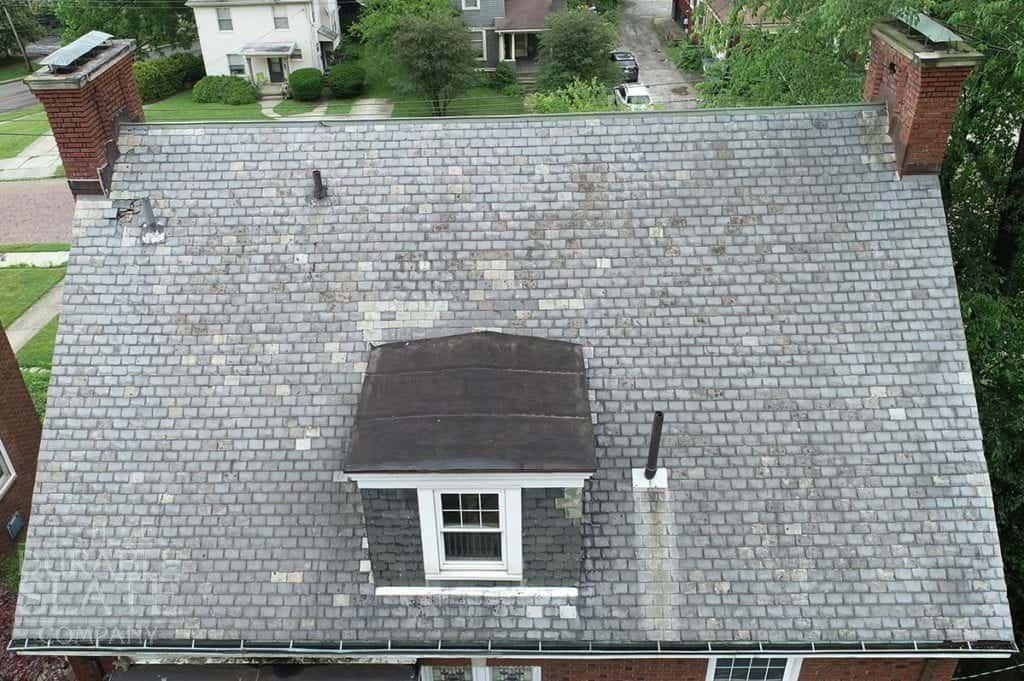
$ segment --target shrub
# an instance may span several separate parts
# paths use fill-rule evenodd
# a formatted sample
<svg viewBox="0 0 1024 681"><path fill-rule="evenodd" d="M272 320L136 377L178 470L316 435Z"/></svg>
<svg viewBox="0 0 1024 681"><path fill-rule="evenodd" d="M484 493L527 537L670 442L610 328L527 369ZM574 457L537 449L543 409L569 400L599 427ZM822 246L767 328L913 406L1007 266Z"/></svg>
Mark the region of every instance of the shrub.
<svg viewBox="0 0 1024 681"><path fill-rule="evenodd" d="M202 59L190 53L178 53L178 54L136 62L132 68L143 103L150 103L170 96L186 88L203 77L204 69Z"/></svg>
<svg viewBox="0 0 1024 681"><path fill-rule="evenodd" d="M547 30L540 36L540 54L541 66L538 76L538 86L541 91L549 92L560 89L576 80L588 82L595 78L602 83L613 85L621 80L621 71L609 58L609 53L618 41L618 34L614 27L598 13L584 10L573 10L565 13L551 14L546 21Z"/></svg>
<svg viewBox="0 0 1024 681"><path fill-rule="evenodd" d="M527 97L526 108L531 112L544 114L582 112L609 111L614 108L607 86L594 78L587 82L575 80L563 87L551 92L532 94Z"/></svg>
<svg viewBox="0 0 1024 681"><path fill-rule="evenodd" d="M352 97L360 94L365 90L366 71L356 62L342 62L332 67L326 77L326 84L333 97Z"/></svg>
<svg viewBox="0 0 1024 681"><path fill-rule="evenodd" d="M321 98L323 90L323 79L321 71L315 68L303 68L292 72L289 76L288 83L291 97L297 100L306 101L314 101Z"/></svg>
<svg viewBox="0 0 1024 681"><path fill-rule="evenodd" d="M192 91L192 100L198 103L218 103L236 105L252 103L259 99L259 92L253 84L243 78L235 76L207 76L198 81Z"/></svg>
<svg viewBox="0 0 1024 681"><path fill-rule="evenodd" d="M499 63L496 67L494 71L488 74L488 85L493 88L505 94L513 95L522 94L523 90L522 86L518 82L517 77L513 69L506 63Z"/></svg>
<svg viewBox="0 0 1024 681"><path fill-rule="evenodd" d="M703 59L710 54L701 46L690 43L684 40L669 49L669 55L676 67L683 70L697 72L703 71Z"/></svg>

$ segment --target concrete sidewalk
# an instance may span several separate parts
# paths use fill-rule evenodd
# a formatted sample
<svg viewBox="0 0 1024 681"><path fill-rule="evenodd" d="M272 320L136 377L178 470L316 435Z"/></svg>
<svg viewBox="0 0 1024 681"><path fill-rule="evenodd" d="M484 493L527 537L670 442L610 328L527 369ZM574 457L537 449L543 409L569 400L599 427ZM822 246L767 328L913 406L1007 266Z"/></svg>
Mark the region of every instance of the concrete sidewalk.
<svg viewBox="0 0 1024 681"><path fill-rule="evenodd" d="M0 182L0 243L71 242L72 222L75 204L65 179L59 178L18 182Z"/></svg>
<svg viewBox="0 0 1024 681"><path fill-rule="evenodd" d="M61 312L64 281L62 280L54 286L19 317L6 330L8 339L14 351L17 352L50 321Z"/></svg>
<svg viewBox="0 0 1024 681"><path fill-rule="evenodd" d="M22 180L48 178L52 177L62 162L52 133L47 132L30 144L16 156L12 158L0 159L0 181Z"/></svg>

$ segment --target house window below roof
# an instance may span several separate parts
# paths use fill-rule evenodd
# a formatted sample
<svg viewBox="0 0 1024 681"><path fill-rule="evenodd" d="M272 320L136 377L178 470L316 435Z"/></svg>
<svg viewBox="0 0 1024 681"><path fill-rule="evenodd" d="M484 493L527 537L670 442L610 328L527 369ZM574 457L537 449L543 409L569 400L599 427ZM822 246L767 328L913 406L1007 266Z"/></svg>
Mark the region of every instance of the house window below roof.
<svg viewBox="0 0 1024 681"><path fill-rule="evenodd" d="M245 58L240 55L231 54L227 56L228 60L229 71L230 75L243 76L246 74Z"/></svg>
<svg viewBox="0 0 1024 681"><path fill-rule="evenodd" d="M462 0L462 10L480 10L480 0Z"/></svg>
<svg viewBox="0 0 1024 681"><path fill-rule="evenodd" d="M707 681L795 681L799 674L801 660L794 658L742 657L734 658L712 658L708 663Z"/></svg>
<svg viewBox="0 0 1024 681"><path fill-rule="evenodd" d="M469 30L471 34L471 43L474 47L476 59L480 61L486 60L486 29L480 29L470 28Z"/></svg>
<svg viewBox="0 0 1024 681"><path fill-rule="evenodd" d="M274 28L278 30L287 29L289 28L289 19L286 8L282 6L272 6Z"/></svg>
<svg viewBox="0 0 1024 681"><path fill-rule="evenodd" d="M541 667L516 665L512 666L432 666L422 665L420 669L419 681L542 681Z"/></svg>
<svg viewBox="0 0 1024 681"><path fill-rule="evenodd" d="M233 23L231 15L230 8L223 7L219 7L215 9L218 23L218 27L220 31L229 31L233 30Z"/></svg>
<svg viewBox="0 0 1024 681"><path fill-rule="evenodd" d="M16 476L13 465L2 442L0 442L0 499L5 495L13 484Z"/></svg>

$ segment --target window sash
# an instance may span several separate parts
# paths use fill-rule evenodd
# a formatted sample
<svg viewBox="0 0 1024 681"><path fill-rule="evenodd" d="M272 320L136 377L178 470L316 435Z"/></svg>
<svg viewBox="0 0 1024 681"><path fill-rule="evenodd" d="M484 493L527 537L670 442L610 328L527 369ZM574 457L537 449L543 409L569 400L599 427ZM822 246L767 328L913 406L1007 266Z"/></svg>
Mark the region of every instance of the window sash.
<svg viewBox="0 0 1024 681"><path fill-rule="evenodd" d="M216 12L219 30L224 31L228 31L233 30L233 24L230 9L221 7L222 8L216 8Z"/></svg>
<svg viewBox="0 0 1024 681"><path fill-rule="evenodd" d="M471 28L467 30L471 31L471 43L476 47L478 47L478 56L475 57L479 61L485 61L487 57L486 48L486 30Z"/></svg>
<svg viewBox="0 0 1024 681"><path fill-rule="evenodd" d="M429 580L444 579L521 580L522 571L521 488L502 489L436 488L432 489L418 489L418 496L425 578ZM499 526L495 528L483 528L470 525L465 527L445 527L442 506L442 494L497 494ZM458 533L486 533L497 534L500 538L501 560L454 558L447 556L445 548L445 535Z"/></svg>
<svg viewBox="0 0 1024 681"><path fill-rule="evenodd" d="M476 10L480 9L480 0L462 0L462 10Z"/></svg>
<svg viewBox="0 0 1024 681"><path fill-rule="evenodd" d="M289 29L289 18L284 7L278 7L276 6L272 8L273 14L273 22L275 30L285 29Z"/></svg>
<svg viewBox="0 0 1024 681"><path fill-rule="evenodd" d="M766 677L770 681L797 681L800 673L802 658L770 657L749 655L745 656L710 658L707 666L706 681L765 681ZM778 675L779 662L783 663L781 676Z"/></svg>

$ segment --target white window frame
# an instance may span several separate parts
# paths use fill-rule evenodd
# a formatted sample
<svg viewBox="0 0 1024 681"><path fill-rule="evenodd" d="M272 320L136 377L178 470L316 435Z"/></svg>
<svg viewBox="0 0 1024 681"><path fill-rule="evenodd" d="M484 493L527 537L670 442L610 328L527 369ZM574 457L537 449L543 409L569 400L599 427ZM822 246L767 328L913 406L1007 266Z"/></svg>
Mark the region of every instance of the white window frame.
<svg viewBox="0 0 1024 681"><path fill-rule="evenodd" d="M0 441L0 469L0 499L2 499L10 489L16 480L17 476L14 466L2 441Z"/></svg>
<svg viewBox="0 0 1024 681"><path fill-rule="evenodd" d="M274 30L281 31L290 30L290 19L286 7L282 5L272 5L271 9L272 11L272 23ZM278 19L284 19L285 25L282 27L278 26Z"/></svg>
<svg viewBox="0 0 1024 681"><path fill-rule="evenodd" d="M462 0L461 6L463 10L480 10L480 0Z"/></svg>
<svg viewBox="0 0 1024 681"><path fill-rule="evenodd" d="M422 489L417 489L425 580L469 580L520 581L522 577L522 545L521 488L498 488L469 485ZM445 558L442 534L444 530L441 515L441 494L478 494L497 494L499 503L499 521L502 537L502 561L467 561L449 560Z"/></svg>
<svg viewBox="0 0 1024 681"><path fill-rule="evenodd" d="M775 659L784 658L787 662L783 677L783 681L797 681L800 674L802 663L802 657L791 657L776 655L756 654L752 652L747 654L741 654L729 656L724 656L712 657L708 659L706 677L706 681L714 681L715 677L715 671L718 660L723 659L754 658L760 658Z"/></svg>
<svg viewBox="0 0 1024 681"><path fill-rule="evenodd" d="M479 32L481 37L481 49L480 56L476 57L477 61L487 61L487 30L485 29L469 28L468 31L473 32Z"/></svg>
<svg viewBox="0 0 1024 681"><path fill-rule="evenodd" d="M227 32L233 31L233 18L229 7L217 7L215 10L218 27L218 31ZM228 24L228 28L224 28L223 26L224 16Z"/></svg>
<svg viewBox="0 0 1024 681"><path fill-rule="evenodd" d="M247 76L246 58L242 55L236 54L227 54L226 58L228 62L228 67L229 75L233 75L243 77ZM236 58L240 60L241 72L237 74L233 69L232 58Z"/></svg>
<svg viewBox="0 0 1024 681"><path fill-rule="evenodd" d="M471 666L471 677L472 681L493 681L494 677L493 672L493 667L475 664ZM440 676L434 674L434 666L427 664L422 664L420 668L419 681L441 681ZM538 666L528 666L531 681L542 681L542 667ZM512 664L506 665L499 665L498 666L525 666Z"/></svg>

